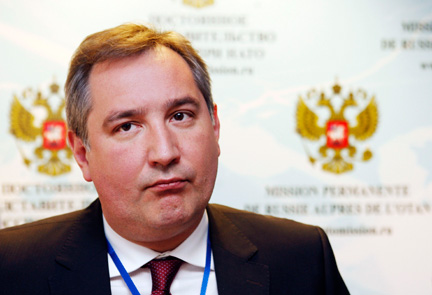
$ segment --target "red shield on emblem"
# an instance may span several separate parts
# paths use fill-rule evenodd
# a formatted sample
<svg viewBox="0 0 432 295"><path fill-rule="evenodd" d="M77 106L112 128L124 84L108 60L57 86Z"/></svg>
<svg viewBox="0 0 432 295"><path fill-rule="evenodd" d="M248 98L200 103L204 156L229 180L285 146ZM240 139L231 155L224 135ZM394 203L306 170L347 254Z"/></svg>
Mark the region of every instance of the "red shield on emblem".
<svg viewBox="0 0 432 295"><path fill-rule="evenodd" d="M329 148L338 149L346 148L348 145L348 125L346 121L329 121L327 124L327 133L326 131L327 139L327 145Z"/></svg>
<svg viewBox="0 0 432 295"><path fill-rule="evenodd" d="M62 149L66 147L66 125L64 121L46 121L43 125L43 148L51 150L58 150Z"/></svg>

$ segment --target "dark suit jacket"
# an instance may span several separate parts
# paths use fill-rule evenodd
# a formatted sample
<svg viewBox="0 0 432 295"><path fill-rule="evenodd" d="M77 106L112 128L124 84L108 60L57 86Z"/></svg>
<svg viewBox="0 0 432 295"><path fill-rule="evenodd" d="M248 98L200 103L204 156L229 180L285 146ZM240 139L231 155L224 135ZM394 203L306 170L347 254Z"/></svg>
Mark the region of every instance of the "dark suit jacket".
<svg viewBox="0 0 432 295"><path fill-rule="evenodd" d="M211 241L214 257L218 290L220 295L259 294L349 294L338 271L332 250L325 234L320 228L301 224L293 221L249 213L218 205L209 205L207 209L209 216ZM83 210L0 231L0 294L9 295L41 294L66 295L110 295L110 287L107 256L107 247L104 234L100 202L98 200Z"/></svg>

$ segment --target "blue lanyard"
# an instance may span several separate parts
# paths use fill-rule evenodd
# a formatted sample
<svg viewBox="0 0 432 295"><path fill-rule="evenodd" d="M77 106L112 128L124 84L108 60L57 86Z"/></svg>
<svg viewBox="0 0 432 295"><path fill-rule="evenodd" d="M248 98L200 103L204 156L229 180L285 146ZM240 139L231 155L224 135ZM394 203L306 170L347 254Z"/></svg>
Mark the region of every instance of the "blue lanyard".
<svg viewBox="0 0 432 295"><path fill-rule="evenodd" d="M120 273L123 279L127 285L132 294L133 295L141 295L132 280L130 276L125 269L119 258L110 243L107 238L108 252ZM205 295L208 283L210 273L211 255L211 246L209 232L207 234L206 258L205 266L202 283L200 295Z"/></svg>

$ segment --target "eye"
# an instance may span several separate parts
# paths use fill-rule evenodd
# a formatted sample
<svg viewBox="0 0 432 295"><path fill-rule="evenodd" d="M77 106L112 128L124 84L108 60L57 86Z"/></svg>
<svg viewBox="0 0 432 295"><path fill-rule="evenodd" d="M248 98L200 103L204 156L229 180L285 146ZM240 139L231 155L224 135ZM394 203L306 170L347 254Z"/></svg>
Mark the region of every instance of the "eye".
<svg viewBox="0 0 432 295"><path fill-rule="evenodd" d="M174 114L172 118L173 118L174 121L183 121L191 117L192 117L192 115L188 113L184 112L178 112Z"/></svg>
<svg viewBox="0 0 432 295"><path fill-rule="evenodd" d="M133 128L133 124L129 122L122 124L119 128L118 130L121 131L125 132L129 131Z"/></svg>
<svg viewBox="0 0 432 295"><path fill-rule="evenodd" d="M173 117L173 119L177 121L181 121L185 118L185 114L180 112L176 113L175 113Z"/></svg>

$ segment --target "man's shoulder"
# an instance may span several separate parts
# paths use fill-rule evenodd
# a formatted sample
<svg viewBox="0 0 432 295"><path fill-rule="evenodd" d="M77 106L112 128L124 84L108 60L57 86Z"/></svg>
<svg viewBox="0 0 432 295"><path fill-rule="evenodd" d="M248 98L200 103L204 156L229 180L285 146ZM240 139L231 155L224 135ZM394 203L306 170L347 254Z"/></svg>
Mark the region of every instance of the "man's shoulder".
<svg viewBox="0 0 432 295"><path fill-rule="evenodd" d="M326 235L320 227L301 223L293 220L281 218L240 210L218 205L212 205L208 207L210 230L215 251L220 251L217 249L224 249L236 256L240 256L247 252L250 255L256 251L261 254L254 256L256 261L267 265L280 266L280 261L301 261L301 264L309 266L323 261L323 247L328 244Z"/></svg>
<svg viewBox="0 0 432 295"><path fill-rule="evenodd" d="M16 235L25 233L26 232L35 232L39 233L46 230L50 231L53 228L61 227L69 223L69 224L75 222L78 218L79 220L88 208L67 213L50 217L20 225L10 227L6 228L0 230L0 236Z"/></svg>
<svg viewBox="0 0 432 295"><path fill-rule="evenodd" d="M338 270L332 250L326 235L320 227L297 222L293 220L264 215L219 205L209 205L207 209L209 219L212 248L215 259L216 273L218 269L218 265L222 265L220 272L226 281L235 283L237 277L235 270L226 276L226 264L231 268L243 269L246 265L255 267L264 266L258 273L261 277L267 275L271 278L269 283L272 290L271 294L349 294ZM265 274L264 268L268 268L269 272ZM233 281L231 277L236 277Z"/></svg>
<svg viewBox="0 0 432 295"><path fill-rule="evenodd" d="M313 239L320 239L323 232L322 229L316 226L303 223L289 219L270 216L233 208L227 206L216 204L210 204L208 208L211 216L216 219L220 218L224 218L242 231L248 233L252 236L257 237L262 237L265 239L270 239L274 237L282 236L296 238L302 238L309 237Z"/></svg>
<svg viewBox="0 0 432 295"><path fill-rule="evenodd" d="M43 229L47 227L51 227L52 225L64 223L69 223L74 221L81 213L84 209L79 210L63 214L49 217L15 226L0 229L0 235L5 235L23 232L30 230L34 230Z"/></svg>
<svg viewBox="0 0 432 295"><path fill-rule="evenodd" d="M61 279L66 270L81 270L93 264L98 271L105 271L104 267L107 262L106 247L100 203L96 201L87 208L73 212L53 217L18 226L7 228L0 231L0 289L9 294L48 294L48 277L55 277ZM24 282L21 286L15 282ZM54 284L61 283L54 280Z"/></svg>
<svg viewBox="0 0 432 295"><path fill-rule="evenodd" d="M231 207L223 205L217 204L209 204L208 209L213 212L217 212L217 214L221 214L225 216L231 220L242 220L249 221L255 223L262 223L266 225L273 225L285 227L291 227L291 226L304 228L309 229L315 228L315 226L303 223L290 219L277 217L270 215L266 215L244 210L238 209Z"/></svg>
<svg viewBox="0 0 432 295"><path fill-rule="evenodd" d="M93 203L90 207L80 210L64 214L43 219L25 224L2 229L0 231L0 256L9 253L16 253L18 250L24 252L29 250L38 252L39 248L45 249L45 253L49 252L49 248L55 248L60 246L68 237L69 233L78 227L86 227L82 223L89 219L88 216L96 209L90 209L96 205Z"/></svg>

